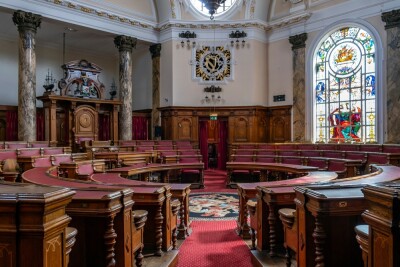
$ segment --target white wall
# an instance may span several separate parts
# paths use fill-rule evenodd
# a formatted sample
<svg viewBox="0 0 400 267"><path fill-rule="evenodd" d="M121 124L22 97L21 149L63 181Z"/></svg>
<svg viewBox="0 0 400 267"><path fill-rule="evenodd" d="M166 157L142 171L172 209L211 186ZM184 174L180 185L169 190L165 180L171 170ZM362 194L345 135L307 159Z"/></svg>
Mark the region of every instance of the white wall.
<svg viewBox="0 0 400 267"><path fill-rule="evenodd" d="M132 56L133 62L132 86L133 88L133 104L132 106L133 110L138 110L151 108L152 104L152 63L151 54L148 46L142 46L137 49L135 49Z"/></svg>

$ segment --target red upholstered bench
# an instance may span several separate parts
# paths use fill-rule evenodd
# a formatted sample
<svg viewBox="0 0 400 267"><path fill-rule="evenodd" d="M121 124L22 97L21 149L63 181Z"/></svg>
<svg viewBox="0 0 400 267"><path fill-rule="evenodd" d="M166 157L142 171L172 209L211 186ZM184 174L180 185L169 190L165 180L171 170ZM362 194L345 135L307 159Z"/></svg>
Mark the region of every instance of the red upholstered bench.
<svg viewBox="0 0 400 267"><path fill-rule="evenodd" d="M281 151L277 151L277 155L282 156L298 156L299 154L300 153L296 150L279 150Z"/></svg>
<svg viewBox="0 0 400 267"><path fill-rule="evenodd" d="M328 150L324 150L326 151L322 151L322 155L320 156L327 158L344 158L344 153L341 151L336 151Z"/></svg>
<svg viewBox="0 0 400 267"><path fill-rule="evenodd" d="M308 159L307 157L306 164L307 166L311 166L318 167L319 170L327 170L328 168L328 163L327 159L323 158L315 158L309 157Z"/></svg>
<svg viewBox="0 0 400 267"><path fill-rule="evenodd" d="M300 156L307 157L320 157L322 153L320 152L322 151L316 150L300 150L299 153Z"/></svg>
<svg viewBox="0 0 400 267"><path fill-rule="evenodd" d="M18 149L17 150L17 156L37 156L41 155L41 149L39 148L20 148Z"/></svg>

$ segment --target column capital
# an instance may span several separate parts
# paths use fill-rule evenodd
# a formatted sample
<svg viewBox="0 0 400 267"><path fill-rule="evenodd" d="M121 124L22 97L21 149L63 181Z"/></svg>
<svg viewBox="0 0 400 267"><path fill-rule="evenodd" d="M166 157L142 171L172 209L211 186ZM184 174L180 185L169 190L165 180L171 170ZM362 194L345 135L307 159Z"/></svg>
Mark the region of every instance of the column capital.
<svg viewBox="0 0 400 267"><path fill-rule="evenodd" d="M122 51L127 51L132 52L132 49L136 47L137 39L137 38L121 35L114 37L114 42L115 46L119 49L120 53Z"/></svg>
<svg viewBox="0 0 400 267"><path fill-rule="evenodd" d="M388 29L396 27L400 27L400 9L396 10L394 10L387 12L382 13L381 20L386 23L385 28L386 29Z"/></svg>
<svg viewBox="0 0 400 267"><path fill-rule="evenodd" d="M292 45L292 50L294 50L300 48L304 48L306 45L306 43L305 43L307 39L307 33L303 33L301 34L300 34L292 36L289 37L289 41Z"/></svg>
<svg viewBox="0 0 400 267"><path fill-rule="evenodd" d="M161 48L162 48L161 44L159 43L152 45L149 47L149 50L152 56L152 58L160 57Z"/></svg>
<svg viewBox="0 0 400 267"><path fill-rule="evenodd" d="M14 24L18 26L18 31L31 30L35 32L36 33L38 27L39 29L41 22L41 15L34 14L30 12L26 12L19 10L18 10L14 12L12 19L14 23Z"/></svg>

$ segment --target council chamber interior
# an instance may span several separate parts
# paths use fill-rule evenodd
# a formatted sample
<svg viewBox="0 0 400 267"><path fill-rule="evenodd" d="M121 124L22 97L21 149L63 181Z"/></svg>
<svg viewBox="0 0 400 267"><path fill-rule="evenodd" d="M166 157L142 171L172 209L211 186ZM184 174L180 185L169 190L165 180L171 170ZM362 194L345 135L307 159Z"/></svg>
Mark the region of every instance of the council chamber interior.
<svg viewBox="0 0 400 267"><path fill-rule="evenodd" d="M238 214L234 234L245 240L251 255L250 266L400 266L399 188L400 170L400 2L396 0L113 0L106 1L87 0L0 0L0 266L179 266L185 266L180 257L180 247L193 234L190 215L190 195L197 192L206 192L211 171L224 175L223 187L238 195Z"/></svg>

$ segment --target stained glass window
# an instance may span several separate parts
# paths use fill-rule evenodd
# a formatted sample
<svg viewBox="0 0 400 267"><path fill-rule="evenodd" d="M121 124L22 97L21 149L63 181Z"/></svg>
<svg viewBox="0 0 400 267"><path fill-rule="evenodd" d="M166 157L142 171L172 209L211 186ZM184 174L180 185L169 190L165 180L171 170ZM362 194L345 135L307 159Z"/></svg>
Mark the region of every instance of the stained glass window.
<svg viewBox="0 0 400 267"><path fill-rule="evenodd" d="M371 35L364 29L357 27L346 27L335 31L324 38L316 50L314 56L313 88L315 97L314 122L316 131L314 135L315 142L376 142L376 90L380 90L376 86L375 42Z"/></svg>

